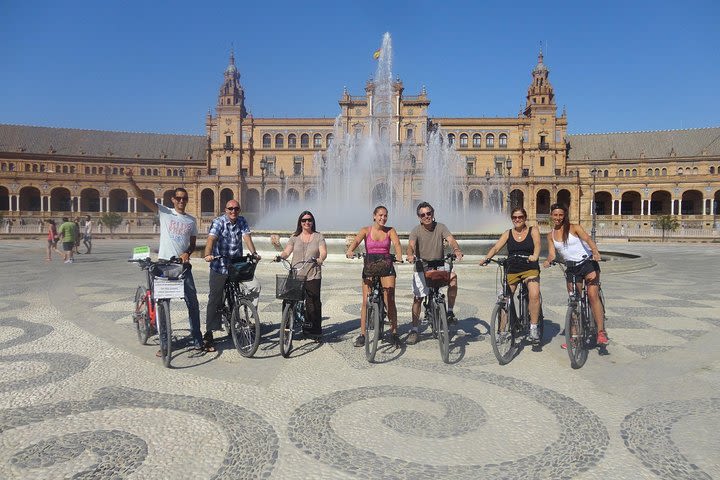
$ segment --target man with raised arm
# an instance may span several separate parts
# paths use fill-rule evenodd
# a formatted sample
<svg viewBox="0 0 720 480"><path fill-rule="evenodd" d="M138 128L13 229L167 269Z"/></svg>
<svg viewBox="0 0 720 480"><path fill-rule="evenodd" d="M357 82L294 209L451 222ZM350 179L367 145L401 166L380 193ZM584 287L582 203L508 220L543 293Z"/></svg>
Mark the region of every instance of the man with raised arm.
<svg viewBox="0 0 720 480"><path fill-rule="evenodd" d="M184 297L188 310L193 349L202 349L202 336L200 328L200 315L196 289L191 269L190 257L195 249L198 229L196 219L185 212L189 197L188 193L183 187L177 187L172 198L173 208L169 208L159 203L152 202L144 198L140 189L133 178L132 169L127 169L125 173L137 199L150 210L158 215L160 224L160 235L158 259L169 260L174 257L180 259L185 266L184 279Z"/></svg>
<svg viewBox="0 0 720 480"><path fill-rule="evenodd" d="M447 227L443 224L435 221L433 208L428 202L421 202L417 207L416 212L420 222L410 233L407 251L407 261L411 263L415 262L416 258L426 262L441 261L444 257L444 243L446 239L458 261L462 260L463 254L457 242ZM412 309L412 327L405 342L411 345L417 343L419 334L418 330L422 299L425 294L414 287L414 299ZM457 294L457 274L453 271L450 276L447 297L447 303L448 307L447 314L448 323L457 323L453 310ZM423 270L419 269L420 275L424 275Z"/></svg>
<svg viewBox="0 0 720 480"><path fill-rule="evenodd" d="M209 292L206 317L206 332L203 338L205 351L215 352L213 331L222 329L217 309L222 305L224 286L229 274L228 267L231 262L240 260L243 255L242 242L244 242L251 254L259 260L260 258L256 251L248 224L244 217L240 215L240 204L235 200L229 200L226 204L225 213L215 218L210 227L204 253L205 262L210 262L209 283ZM243 282L247 288L255 306L257 308L260 291L260 285L256 278L249 281Z"/></svg>

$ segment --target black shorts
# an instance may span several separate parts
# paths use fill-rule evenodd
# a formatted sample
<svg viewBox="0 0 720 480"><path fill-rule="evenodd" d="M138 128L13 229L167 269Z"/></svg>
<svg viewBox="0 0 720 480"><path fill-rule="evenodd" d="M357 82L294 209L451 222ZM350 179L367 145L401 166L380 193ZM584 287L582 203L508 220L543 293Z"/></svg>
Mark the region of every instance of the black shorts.
<svg viewBox="0 0 720 480"><path fill-rule="evenodd" d="M378 277L396 276L396 273L392 259L389 254L366 254L364 266L362 274L363 279L367 278Z"/></svg>
<svg viewBox="0 0 720 480"><path fill-rule="evenodd" d="M594 260L589 260L583 262L578 265L568 265L566 272L566 278L568 282L572 282L573 273L575 273L576 281L582 281L586 276L594 271L599 273L600 271L599 263Z"/></svg>

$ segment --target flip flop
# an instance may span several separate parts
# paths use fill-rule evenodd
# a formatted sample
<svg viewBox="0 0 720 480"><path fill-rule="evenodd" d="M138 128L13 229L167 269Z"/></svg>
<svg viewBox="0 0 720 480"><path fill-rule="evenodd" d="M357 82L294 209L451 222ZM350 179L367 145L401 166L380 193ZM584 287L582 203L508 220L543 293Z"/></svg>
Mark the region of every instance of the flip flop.
<svg viewBox="0 0 720 480"><path fill-rule="evenodd" d="M217 351L214 345L214 343L213 341L205 340L203 346L205 351L208 352L215 352Z"/></svg>

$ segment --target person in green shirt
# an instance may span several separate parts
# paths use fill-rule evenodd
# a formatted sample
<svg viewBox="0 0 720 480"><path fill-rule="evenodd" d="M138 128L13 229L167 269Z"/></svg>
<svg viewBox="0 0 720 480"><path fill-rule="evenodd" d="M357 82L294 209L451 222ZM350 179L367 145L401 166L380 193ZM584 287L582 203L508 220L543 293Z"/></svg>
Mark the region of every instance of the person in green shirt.
<svg viewBox="0 0 720 480"><path fill-rule="evenodd" d="M64 263L74 263L73 255L73 251L75 244L75 240L77 232L75 222L70 221L68 217L62 217L63 222L59 228L58 232L60 236L63 248L64 256Z"/></svg>

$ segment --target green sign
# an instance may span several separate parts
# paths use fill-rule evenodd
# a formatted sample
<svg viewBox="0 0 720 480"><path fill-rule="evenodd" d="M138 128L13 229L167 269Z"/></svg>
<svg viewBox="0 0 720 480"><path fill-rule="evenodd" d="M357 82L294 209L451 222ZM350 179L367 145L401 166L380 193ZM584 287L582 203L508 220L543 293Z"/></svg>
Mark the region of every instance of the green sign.
<svg viewBox="0 0 720 480"><path fill-rule="evenodd" d="M138 247L134 247L133 250L133 254L132 259L134 260L138 260L145 259L150 257L150 247L148 246L140 246Z"/></svg>

